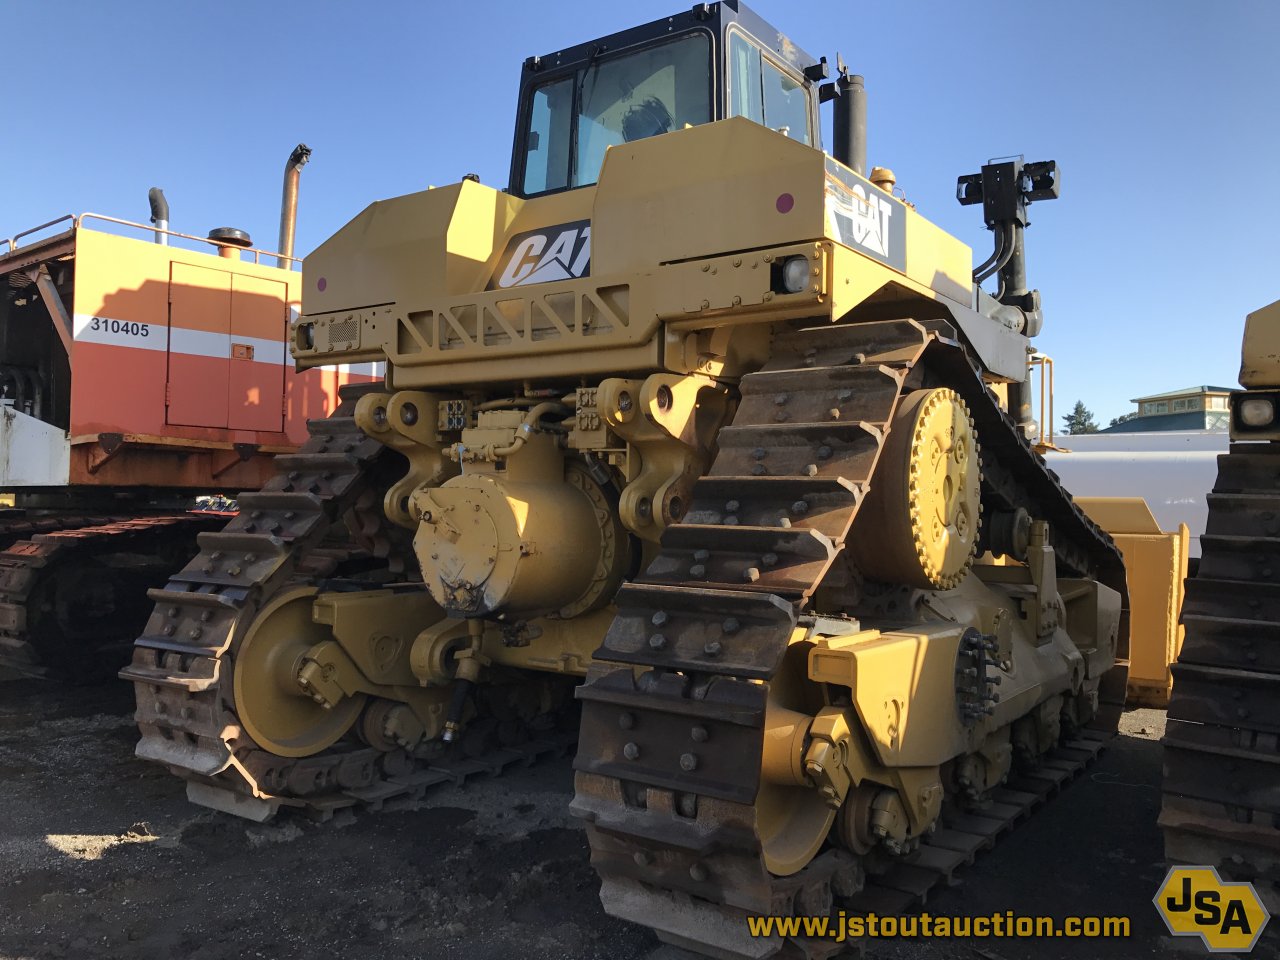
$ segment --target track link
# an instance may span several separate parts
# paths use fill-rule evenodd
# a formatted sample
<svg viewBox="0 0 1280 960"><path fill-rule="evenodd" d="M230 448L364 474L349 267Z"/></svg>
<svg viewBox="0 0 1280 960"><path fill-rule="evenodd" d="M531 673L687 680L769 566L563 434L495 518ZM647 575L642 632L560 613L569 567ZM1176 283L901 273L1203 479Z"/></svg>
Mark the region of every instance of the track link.
<svg viewBox="0 0 1280 960"><path fill-rule="evenodd" d="M1005 509L1021 506L1050 521L1061 573L1096 578L1126 595L1123 565L1111 540L1080 512L1016 430L983 383L976 365L946 324L901 319L779 333L767 366L740 381L742 399L734 422L719 435L719 452L708 475L695 484L690 512L663 536L662 551L636 583L624 586L617 599L618 614L578 695L584 704L573 812L587 821L593 863L602 879L601 897L609 913L652 927L662 939L715 957L772 956L780 950L811 957L828 955L833 944L767 942L747 938L746 914L822 914L862 889L862 870L854 855L829 849L794 876L774 877L765 866L755 811L768 689L807 601L830 567L865 497L900 395L925 383L950 386L966 401L983 446L983 505ZM1111 701L1095 720L1099 727L1114 729L1123 695L1123 675L1103 693ZM935 850L907 869L925 884L928 863L946 860ZM922 891L945 876L946 870L931 876ZM637 667L655 668L637 678Z"/></svg>
<svg viewBox="0 0 1280 960"><path fill-rule="evenodd" d="M475 757L425 760L400 750L380 751L349 738L316 755L292 760L260 749L241 728L232 691L236 648L261 608L282 589L338 576L353 560L367 566L371 558L394 570L404 564L397 551L404 538L396 531L387 532L377 469L398 456L360 431L353 418L357 399L377 387L343 387L339 406L329 418L308 423L310 436L298 453L275 458L277 473L261 491L238 497L240 512L222 531L200 534L200 553L162 588L149 591L155 607L142 636L135 640L133 661L119 676L134 683L141 736L135 754L161 764L186 781L191 801L261 822L287 806L324 820L343 807L376 808L394 798L416 798L430 786L499 770L565 749L571 741L547 731L536 732L530 741Z"/></svg>
<svg viewBox="0 0 1280 960"><path fill-rule="evenodd" d="M1273 915L1280 906L1280 443L1232 443L1228 453L1219 457L1219 470L1213 493L1208 496L1209 512L1197 576L1188 580L1182 616L1186 634L1177 663L1172 668L1174 683L1164 741L1164 792L1161 816L1167 858L1176 862L1213 865L1228 879L1254 882Z"/></svg>
<svg viewBox="0 0 1280 960"><path fill-rule="evenodd" d="M0 518L0 615L0 665L29 677L54 676L85 681L103 679L115 673L147 611L136 602L146 588L194 555L197 534L225 521L195 512L162 515L106 516L64 515Z"/></svg>

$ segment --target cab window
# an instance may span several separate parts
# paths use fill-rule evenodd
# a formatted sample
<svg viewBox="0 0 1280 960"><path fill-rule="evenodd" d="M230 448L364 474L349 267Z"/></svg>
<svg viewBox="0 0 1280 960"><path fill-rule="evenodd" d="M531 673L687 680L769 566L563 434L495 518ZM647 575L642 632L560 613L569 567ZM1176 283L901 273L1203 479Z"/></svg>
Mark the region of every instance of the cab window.
<svg viewBox="0 0 1280 960"><path fill-rule="evenodd" d="M596 183L607 147L711 121L712 117L711 41L705 33L697 32L629 53L598 59L579 71L536 88L530 102L524 171L523 194L528 195Z"/></svg>
<svg viewBox="0 0 1280 960"><path fill-rule="evenodd" d="M753 43L740 33L732 32L730 38L730 115L745 117L805 144L811 144L809 103L804 85L779 68Z"/></svg>

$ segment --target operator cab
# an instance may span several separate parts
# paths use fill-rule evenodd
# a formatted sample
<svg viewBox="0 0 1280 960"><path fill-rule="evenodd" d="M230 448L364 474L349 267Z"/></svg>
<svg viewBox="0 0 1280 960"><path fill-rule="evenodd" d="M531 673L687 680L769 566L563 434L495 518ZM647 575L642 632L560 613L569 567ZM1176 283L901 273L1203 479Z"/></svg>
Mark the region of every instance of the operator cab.
<svg viewBox="0 0 1280 960"><path fill-rule="evenodd" d="M699 4L689 11L541 57L531 57L523 64L509 193L527 198L595 184L607 147L729 117L743 116L811 146L820 147L818 82L827 75L826 61L815 60L738 0L724 0Z"/></svg>

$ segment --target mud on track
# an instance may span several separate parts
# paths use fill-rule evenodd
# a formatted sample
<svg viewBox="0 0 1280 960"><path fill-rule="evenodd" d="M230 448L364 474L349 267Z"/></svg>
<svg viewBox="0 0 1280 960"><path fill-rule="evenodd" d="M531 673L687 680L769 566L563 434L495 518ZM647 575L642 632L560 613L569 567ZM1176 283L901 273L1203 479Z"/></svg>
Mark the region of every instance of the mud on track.
<svg viewBox="0 0 1280 960"><path fill-rule="evenodd" d="M0 684L0 958L183 957L214 960L332 956L485 960L508 958L646 958L658 947L650 934L603 915L583 833L566 812L573 791L567 758L436 792L420 807L340 818L324 826L293 816L260 826L188 806L179 782L154 766L133 760L132 691L123 684L81 689L18 680ZM1163 872L1157 818L1161 713L1141 711L1126 715L1121 736L1097 766L961 876L964 882L930 900L932 912L1092 913L1133 916L1133 937L1127 941L948 941L871 944L867 956L1029 960L1041 957L1152 958L1171 948L1149 901Z"/></svg>

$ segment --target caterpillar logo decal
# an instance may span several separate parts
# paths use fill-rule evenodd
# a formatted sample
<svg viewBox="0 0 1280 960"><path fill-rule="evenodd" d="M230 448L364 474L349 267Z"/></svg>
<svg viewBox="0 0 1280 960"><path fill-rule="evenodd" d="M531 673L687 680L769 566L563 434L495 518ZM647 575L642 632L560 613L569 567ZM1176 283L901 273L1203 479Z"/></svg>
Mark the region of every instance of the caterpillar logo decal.
<svg viewBox="0 0 1280 960"><path fill-rule="evenodd" d="M524 232L512 237L497 265L487 289L497 289L582 278L590 274L590 220L582 220Z"/></svg>
<svg viewBox="0 0 1280 960"><path fill-rule="evenodd" d="M825 204L829 225L840 242L901 272L905 272L905 242L906 218L903 204L872 185L852 171L828 157L826 164Z"/></svg>
<svg viewBox="0 0 1280 960"><path fill-rule="evenodd" d="M1154 899L1157 909L1173 936L1199 937L1209 952L1247 952L1253 948L1270 918L1253 885L1248 882L1224 882L1215 868L1208 866L1177 866L1169 870Z"/></svg>

